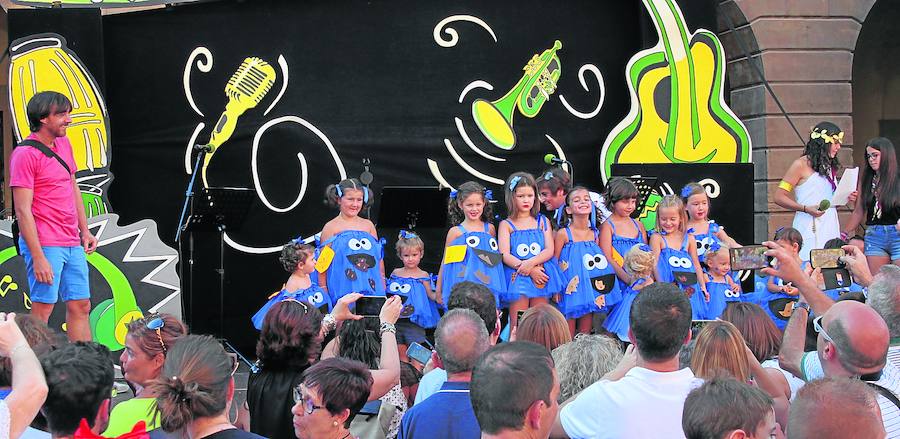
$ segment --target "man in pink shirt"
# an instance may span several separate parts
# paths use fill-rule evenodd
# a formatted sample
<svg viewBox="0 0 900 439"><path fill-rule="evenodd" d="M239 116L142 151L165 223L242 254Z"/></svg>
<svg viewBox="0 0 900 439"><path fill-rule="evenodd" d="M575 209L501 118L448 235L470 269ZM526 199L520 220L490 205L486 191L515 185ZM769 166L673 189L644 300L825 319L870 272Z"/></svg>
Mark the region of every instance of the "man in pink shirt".
<svg viewBox="0 0 900 439"><path fill-rule="evenodd" d="M70 142L65 136L67 126L71 122L70 113L72 106L68 98L60 93L48 91L34 95L25 108L32 134L27 138L40 142L65 161L68 170L52 154L48 156L37 147L22 145L14 149L10 159L10 180L20 232L19 246L25 260L32 303L32 314L46 322L60 296L66 304L66 325L69 339L89 341L91 336L88 318L91 307L86 253L91 253L96 249L97 240L89 231L81 195L75 179L76 166Z"/></svg>

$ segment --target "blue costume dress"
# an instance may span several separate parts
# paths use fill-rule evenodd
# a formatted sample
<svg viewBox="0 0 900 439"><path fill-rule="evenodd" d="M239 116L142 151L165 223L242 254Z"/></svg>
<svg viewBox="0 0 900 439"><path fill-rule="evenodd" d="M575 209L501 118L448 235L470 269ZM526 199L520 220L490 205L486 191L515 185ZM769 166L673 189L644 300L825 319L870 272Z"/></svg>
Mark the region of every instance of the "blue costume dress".
<svg viewBox="0 0 900 439"><path fill-rule="evenodd" d="M705 263L705 253L712 248L714 244L721 244L721 240L715 234L724 229L713 220L709 220L708 222L709 226L706 234L693 233L696 242L698 259L701 263Z"/></svg>
<svg viewBox="0 0 900 439"><path fill-rule="evenodd" d="M661 249L657 266L660 277L657 281L674 283L682 289L689 296L692 308L692 319L696 320L703 319L712 319L707 312L707 303L698 282L698 277L690 254L687 249L688 235L684 235L680 249L669 247L665 234L660 233L664 247Z"/></svg>
<svg viewBox="0 0 900 439"><path fill-rule="evenodd" d="M596 229L594 233L594 240L584 241L574 241L571 228L565 227L568 240L561 249L558 265L562 273L565 286L558 306L565 317L571 319L577 318L593 312L607 311L614 305L622 301L622 296L617 283L615 273L596 241L597 235Z"/></svg>
<svg viewBox="0 0 900 439"><path fill-rule="evenodd" d="M783 331L792 313L794 304L798 301L798 296L789 295L781 292L775 293L770 292L765 285L762 291L757 292L756 299L756 303L759 304L770 317L778 328ZM777 286L785 286L784 281L778 277L773 277L773 283ZM801 263L801 268L805 269L808 264L807 260Z"/></svg>
<svg viewBox="0 0 900 439"><path fill-rule="evenodd" d="M646 244L637 221L632 218L631 219L637 231L637 237L626 237L617 234L614 222L610 220L608 222L612 229L612 233L611 244L616 253L624 260L626 254L634 245L641 244Z"/></svg>
<svg viewBox="0 0 900 439"><path fill-rule="evenodd" d="M501 305L512 303L522 297L533 298L548 297L560 292L565 288L565 283L557 265L552 259L541 265L549 279L543 286L537 286L529 276L522 276L517 274L515 269L504 265L505 277L508 282L506 294L501 295ZM510 251L512 255L523 261L533 258L546 248L543 229L547 219L542 215L537 215L537 228L518 230L510 219L505 220L512 230L510 236Z"/></svg>
<svg viewBox="0 0 900 439"><path fill-rule="evenodd" d="M741 291L734 291L727 282L718 282L710 281L705 285L710 296L710 301L706 304L707 316L711 319L719 318L729 302L741 302Z"/></svg>
<svg viewBox="0 0 900 439"><path fill-rule="evenodd" d="M403 297L404 309L412 308L412 313L406 317L412 323L422 328L434 328L441 317L437 308L437 304L428 297L423 281L431 283L432 279L428 277L421 278L401 277L392 274L389 278L386 294L389 296L396 295Z"/></svg>
<svg viewBox="0 0 900 439"><path fill-rule="evenodd" d="M497 241L489 232L489 224L484 222L484 230L471 232L465 229L462 225L458 225L462 235L453 240L445 251L445 260L452 247L465 246L465 255L461 261L448 263L444 260L441 282L441 291L446 310L452 287L457 283L464 281L471 281L487 286L493 293L498 307L501 295L505 294L507 288L506 279L503 272L502 259Z"/></svg>
<svg viewBox="0 0 900 439"><path fill-rule="evenodd" d="M622 290L622 300L609 314L604 323L604 327L609 331L617 335L621 341L629 342L628 335L628 331L630 327L630 309L635 299L639 292L635 287L644 283L646 279L640 278Z"/></svg>
<svg viewBox="0 0 900 439"><path fill-rule="evenodd" d="M257 330L261 330L263 321L266 314L272 306L282 301L290 299L302 302L307 303L320 310L324 314L332 310L333 304L328 293L318 286L313 284L308 288L291 292L284 289L270 296L268 301L251 317L254 326Z"/></svg>
<svg viewBox="0 0 900 439"><path fill-rule="evenodd" d="M333 259L326 270L326 275L328 291L333 302L350 293L384 296L385 292L384 278L380 270L380 264L383 258L383 241L379 240L367 232L355 230L345 230L335 235L320 246L319 255L324 251L324 247L329 246L334 253Z"/></svg>

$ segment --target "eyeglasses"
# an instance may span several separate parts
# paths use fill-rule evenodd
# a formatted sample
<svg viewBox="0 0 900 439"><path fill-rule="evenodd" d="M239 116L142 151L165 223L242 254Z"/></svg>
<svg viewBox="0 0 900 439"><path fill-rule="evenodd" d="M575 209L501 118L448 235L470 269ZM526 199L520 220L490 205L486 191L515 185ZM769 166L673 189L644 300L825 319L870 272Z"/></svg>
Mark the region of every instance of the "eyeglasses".
<svg viewBox="0 0 900 439"><path fill-rule="evenodd" d="M304 396L301 390L299 385L293 389L293 399L296 404L300 404L303 408L305 413L309 415L313 413L316 409L323 409L326 407L322 406L315 405L313 401Z"/></svg>
<svg viewBox="0 0 900 439"><path fill-rule="evenodd" d="M813 319L813 325L814 329L817 333L821 333L824 339L830 343L834 344L833 340L827 333L824 328L821 324L821 322L824 316L819 315Z"/></svg>
<svg viewBox="0 0 900 439"><path fill-rule="evenodd" d="M164 355L167 353L167 347L161 335L161 328L164 328L165 322L163 318L159 316L154 317L146 322L146 328L151 330L155 330Z"/></svg>

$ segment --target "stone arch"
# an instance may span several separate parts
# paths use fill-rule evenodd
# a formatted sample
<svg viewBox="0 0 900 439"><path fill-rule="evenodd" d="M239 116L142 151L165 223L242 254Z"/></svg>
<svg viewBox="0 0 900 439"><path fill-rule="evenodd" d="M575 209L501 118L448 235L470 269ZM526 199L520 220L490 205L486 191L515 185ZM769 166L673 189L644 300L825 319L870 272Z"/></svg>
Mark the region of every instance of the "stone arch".
<svg viewBox="0 0 900 439"><path fill-rule="evenodd" d="M755 232L757 240L765 239L778 227L791 224L793 214L774 204L771 194L792 160L802 152L805 135L810 127L822 120L834 120L845 132L846 148L840 153L843 163L851 163L853 154L852 81L853 53L862 24L876 0L826 0L815 2L763 2L756 0L723 0L719 5L719 33L725 47L732 90L732 107L749 128L754 145L753 159L755 166ZM736 36L752 43L750 56L760 65L765 79L775 92L800 133L799 137L767 91L761 77L749 67L747 56L733 57L728 51L740 55L740 49L736 44ZM734 33L729 29L727 18L731 18L735 26Z"/></svg>

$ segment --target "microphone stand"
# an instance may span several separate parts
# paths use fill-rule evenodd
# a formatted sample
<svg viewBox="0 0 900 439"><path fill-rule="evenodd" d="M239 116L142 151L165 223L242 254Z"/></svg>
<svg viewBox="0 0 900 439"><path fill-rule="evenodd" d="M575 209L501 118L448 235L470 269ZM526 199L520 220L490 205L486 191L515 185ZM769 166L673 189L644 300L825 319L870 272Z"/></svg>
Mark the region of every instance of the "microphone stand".
<svg viewBox="0 0 900 439"><path fill-rule="evenodd" d="M176 245L178 243L182 231L184 227L184 222L190 200L193 195L193 190L196 178L201 162L209 150L206 146L196 145L193 149L199 149L199 153L197 156L191 177L187 186L185 194L185 199L179 220L175 238Z"/></svg>

